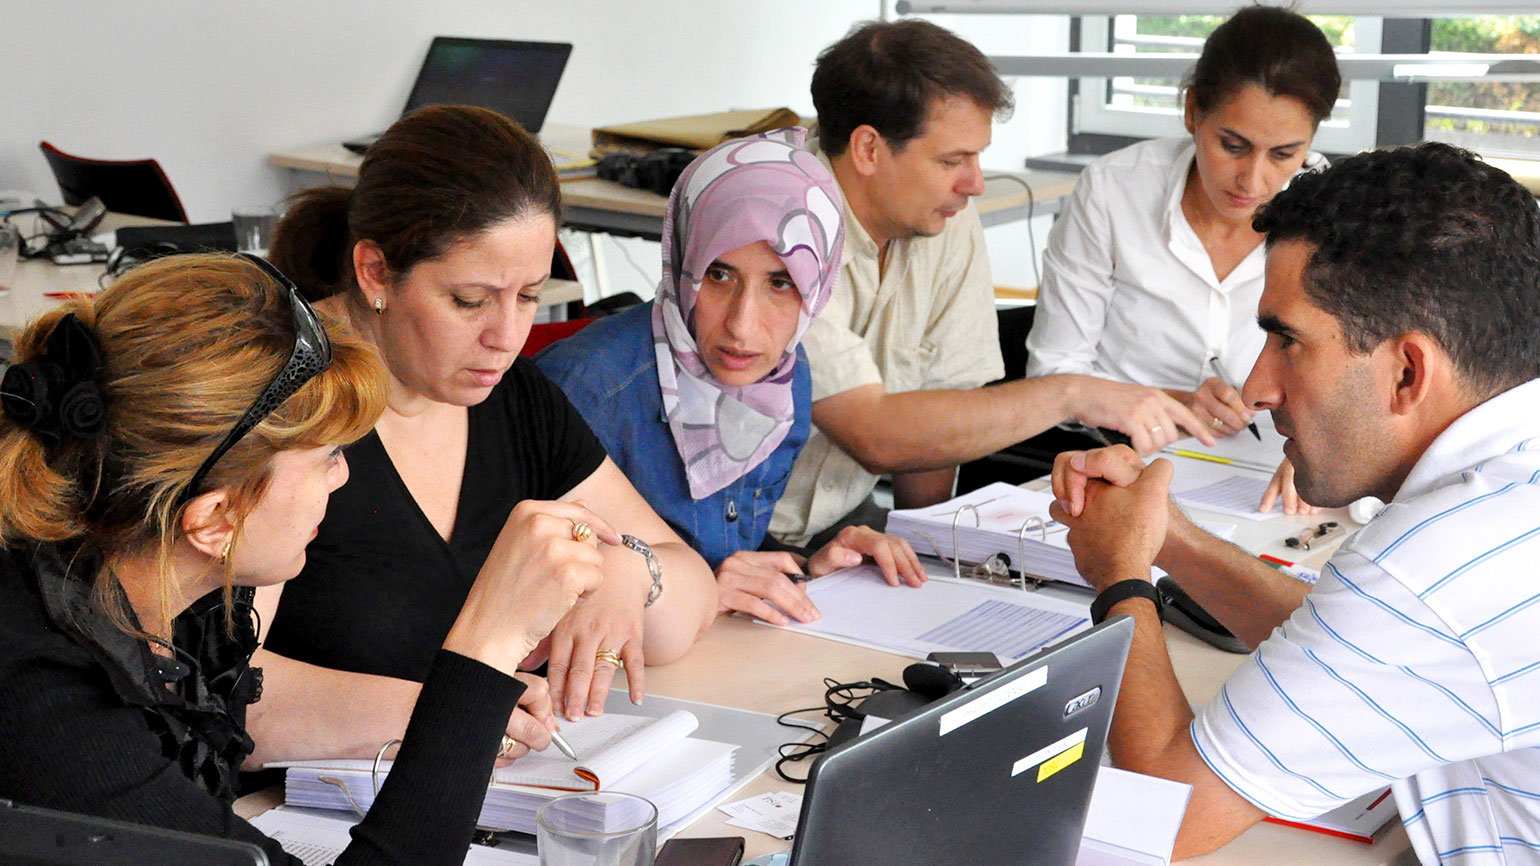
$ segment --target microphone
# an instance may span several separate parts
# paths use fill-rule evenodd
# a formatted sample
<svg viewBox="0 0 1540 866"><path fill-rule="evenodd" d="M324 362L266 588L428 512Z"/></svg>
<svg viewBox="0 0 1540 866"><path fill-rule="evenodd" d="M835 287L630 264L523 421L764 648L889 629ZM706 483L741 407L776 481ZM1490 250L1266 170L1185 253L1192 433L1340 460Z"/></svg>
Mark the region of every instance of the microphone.
<svg viewBox="0 0 1540 866"><path fill-rule="evenodd" d="M919 662L910 665L904 669L902 677L906 688L929 700L936 700L963 687L963 682L959 676L947 667L931 662Z"/></svg>

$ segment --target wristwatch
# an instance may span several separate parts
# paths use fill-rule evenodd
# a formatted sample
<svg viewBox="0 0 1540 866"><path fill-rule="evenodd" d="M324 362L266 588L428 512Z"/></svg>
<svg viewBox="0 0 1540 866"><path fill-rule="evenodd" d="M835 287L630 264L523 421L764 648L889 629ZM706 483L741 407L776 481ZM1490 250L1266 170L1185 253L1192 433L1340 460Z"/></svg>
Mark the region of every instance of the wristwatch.
<svg viewBox="0 0 1540 866"><path fill-rule="evenodd" d="M649 545L637 537L629 535L621 535L623 545L641 555L645 558L648 570L652 580L652 584L648 592L644 606L651 606L660 596L663 590L661 564Z"/></svg>
<svg viewBox="0 0 1540 866"><path fill-rule="evenodd" d="M1163 613L1163 602L1155 586L1145 579L1128 579L1113 584L1101 592L1091 604L1090 609L1092 624L1099 624L1106 619L1112 607L1122 601L1135 597L1149 599L1154 605L1158 617Z"/></svg>

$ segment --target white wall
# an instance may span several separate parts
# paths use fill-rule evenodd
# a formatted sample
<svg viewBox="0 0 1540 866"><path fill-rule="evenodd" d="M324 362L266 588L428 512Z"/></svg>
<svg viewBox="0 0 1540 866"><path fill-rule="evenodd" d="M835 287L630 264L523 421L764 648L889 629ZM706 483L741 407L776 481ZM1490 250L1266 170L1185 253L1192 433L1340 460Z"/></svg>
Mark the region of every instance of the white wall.
<svg viewBox="0 0 1540 866"><path fill-rule="evenodd" d="M272 0L237 3L226 0L71 0L59 3L0 0L0 189L28 189L52 201L59 195L36 144L43 138L70 152L105 158L157 157L171 178L194 222L226 219L232 207L275 202L287 192L285 177L266 164L267 153L385 128L402 106L431 36L439 34L574 42L575 48L549 115L552 121L591 125L683 113L784 104L811 114L807 89L815 54L859 20L880 15L882 0L650 0L642 3L596 0L432 0ZM1063 148L1065 118L1063 80L1034 80L1019 87L1016 119L998 127L986 166L1011 169L1027 154ZM937 16L989 52L1063 50L1067 19L1041 16ZM610 269L618 289L642 281L614 254L621 267ZM639 245L632 257L655 273L656 246ZM1008 234L1001 252L1017 243Z"/></svg>

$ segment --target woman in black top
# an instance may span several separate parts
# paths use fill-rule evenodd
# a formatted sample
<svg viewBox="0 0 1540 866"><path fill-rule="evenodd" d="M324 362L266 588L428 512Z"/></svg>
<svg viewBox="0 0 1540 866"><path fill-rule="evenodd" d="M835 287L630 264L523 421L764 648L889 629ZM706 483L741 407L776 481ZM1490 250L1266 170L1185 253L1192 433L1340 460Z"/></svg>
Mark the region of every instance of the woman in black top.
<svg viewBox="0 0 1540 866"><path fill-rule="evenodd" d="M385 405L388 379L374 353L356 339L329 336L292 284L259 260L222 256L178 256L139 267L93 300L48 313L24 333L0 391L0 695L0 799L254 842L276 863L300 863L231 811L233 773L254 746L243 725L246 707L261 696L261 671L247 664L255 643L249 587L281 583L299 572L330 495L348 476L341 446L368 432ZM598 587L600 554L573 529L582 520L604 544L620 541L609 525L577 504L532 502L522 505L494 547L432 663L393 771L339 863L462 863L509 714L524 689L511 673L579 597Z"/></svg>
<svg viewBox="0 0 1540 866"><path fill-rule="evenodd" d="M267 671L267 701L252 714L260 745L252 761L369 756L402 730L430 661L515 506L525 499L582 501L620 530L651 546L660 573L634 548L605 548L602 589L573 608L524 667L530 670L549 658L551 699L568 718L599 714L621 664L634 702L643 698L644 665L677 659L714 619L717 589L711 569L649 506L611 460L571 404L528 360L518 358L553 260L560 193L550 159L533 137L496 112L462 106L434 106L404 116L368 149L355 187L314 189L300 196L278 227L272 260L380 350L391 375L390 399L375 429L348 450L353 478L337 493L301 576L281 590L258 593L257 606L270 626L257 657ZM522 711L509 718L507 732L523 749L549 743L547 729ZM532 691L546 688L542 679L528 677Z"/></svg>

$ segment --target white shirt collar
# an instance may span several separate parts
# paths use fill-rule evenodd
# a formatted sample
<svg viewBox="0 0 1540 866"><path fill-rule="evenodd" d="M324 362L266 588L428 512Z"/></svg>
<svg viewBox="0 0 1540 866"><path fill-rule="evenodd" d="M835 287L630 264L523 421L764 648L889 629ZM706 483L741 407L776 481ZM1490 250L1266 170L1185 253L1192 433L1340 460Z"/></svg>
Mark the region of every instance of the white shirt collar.
<svg viewBox="0 0 1540 866"><path fill-rule="evenodd" d="M1452 478L1490 459L1515 449L1540 446L1540 435L1540 379L1535 379L1499 394L1472 408L1449 425L1423 453L1397 492L1393 501L1406 501L1445 485Z"/></svg>

